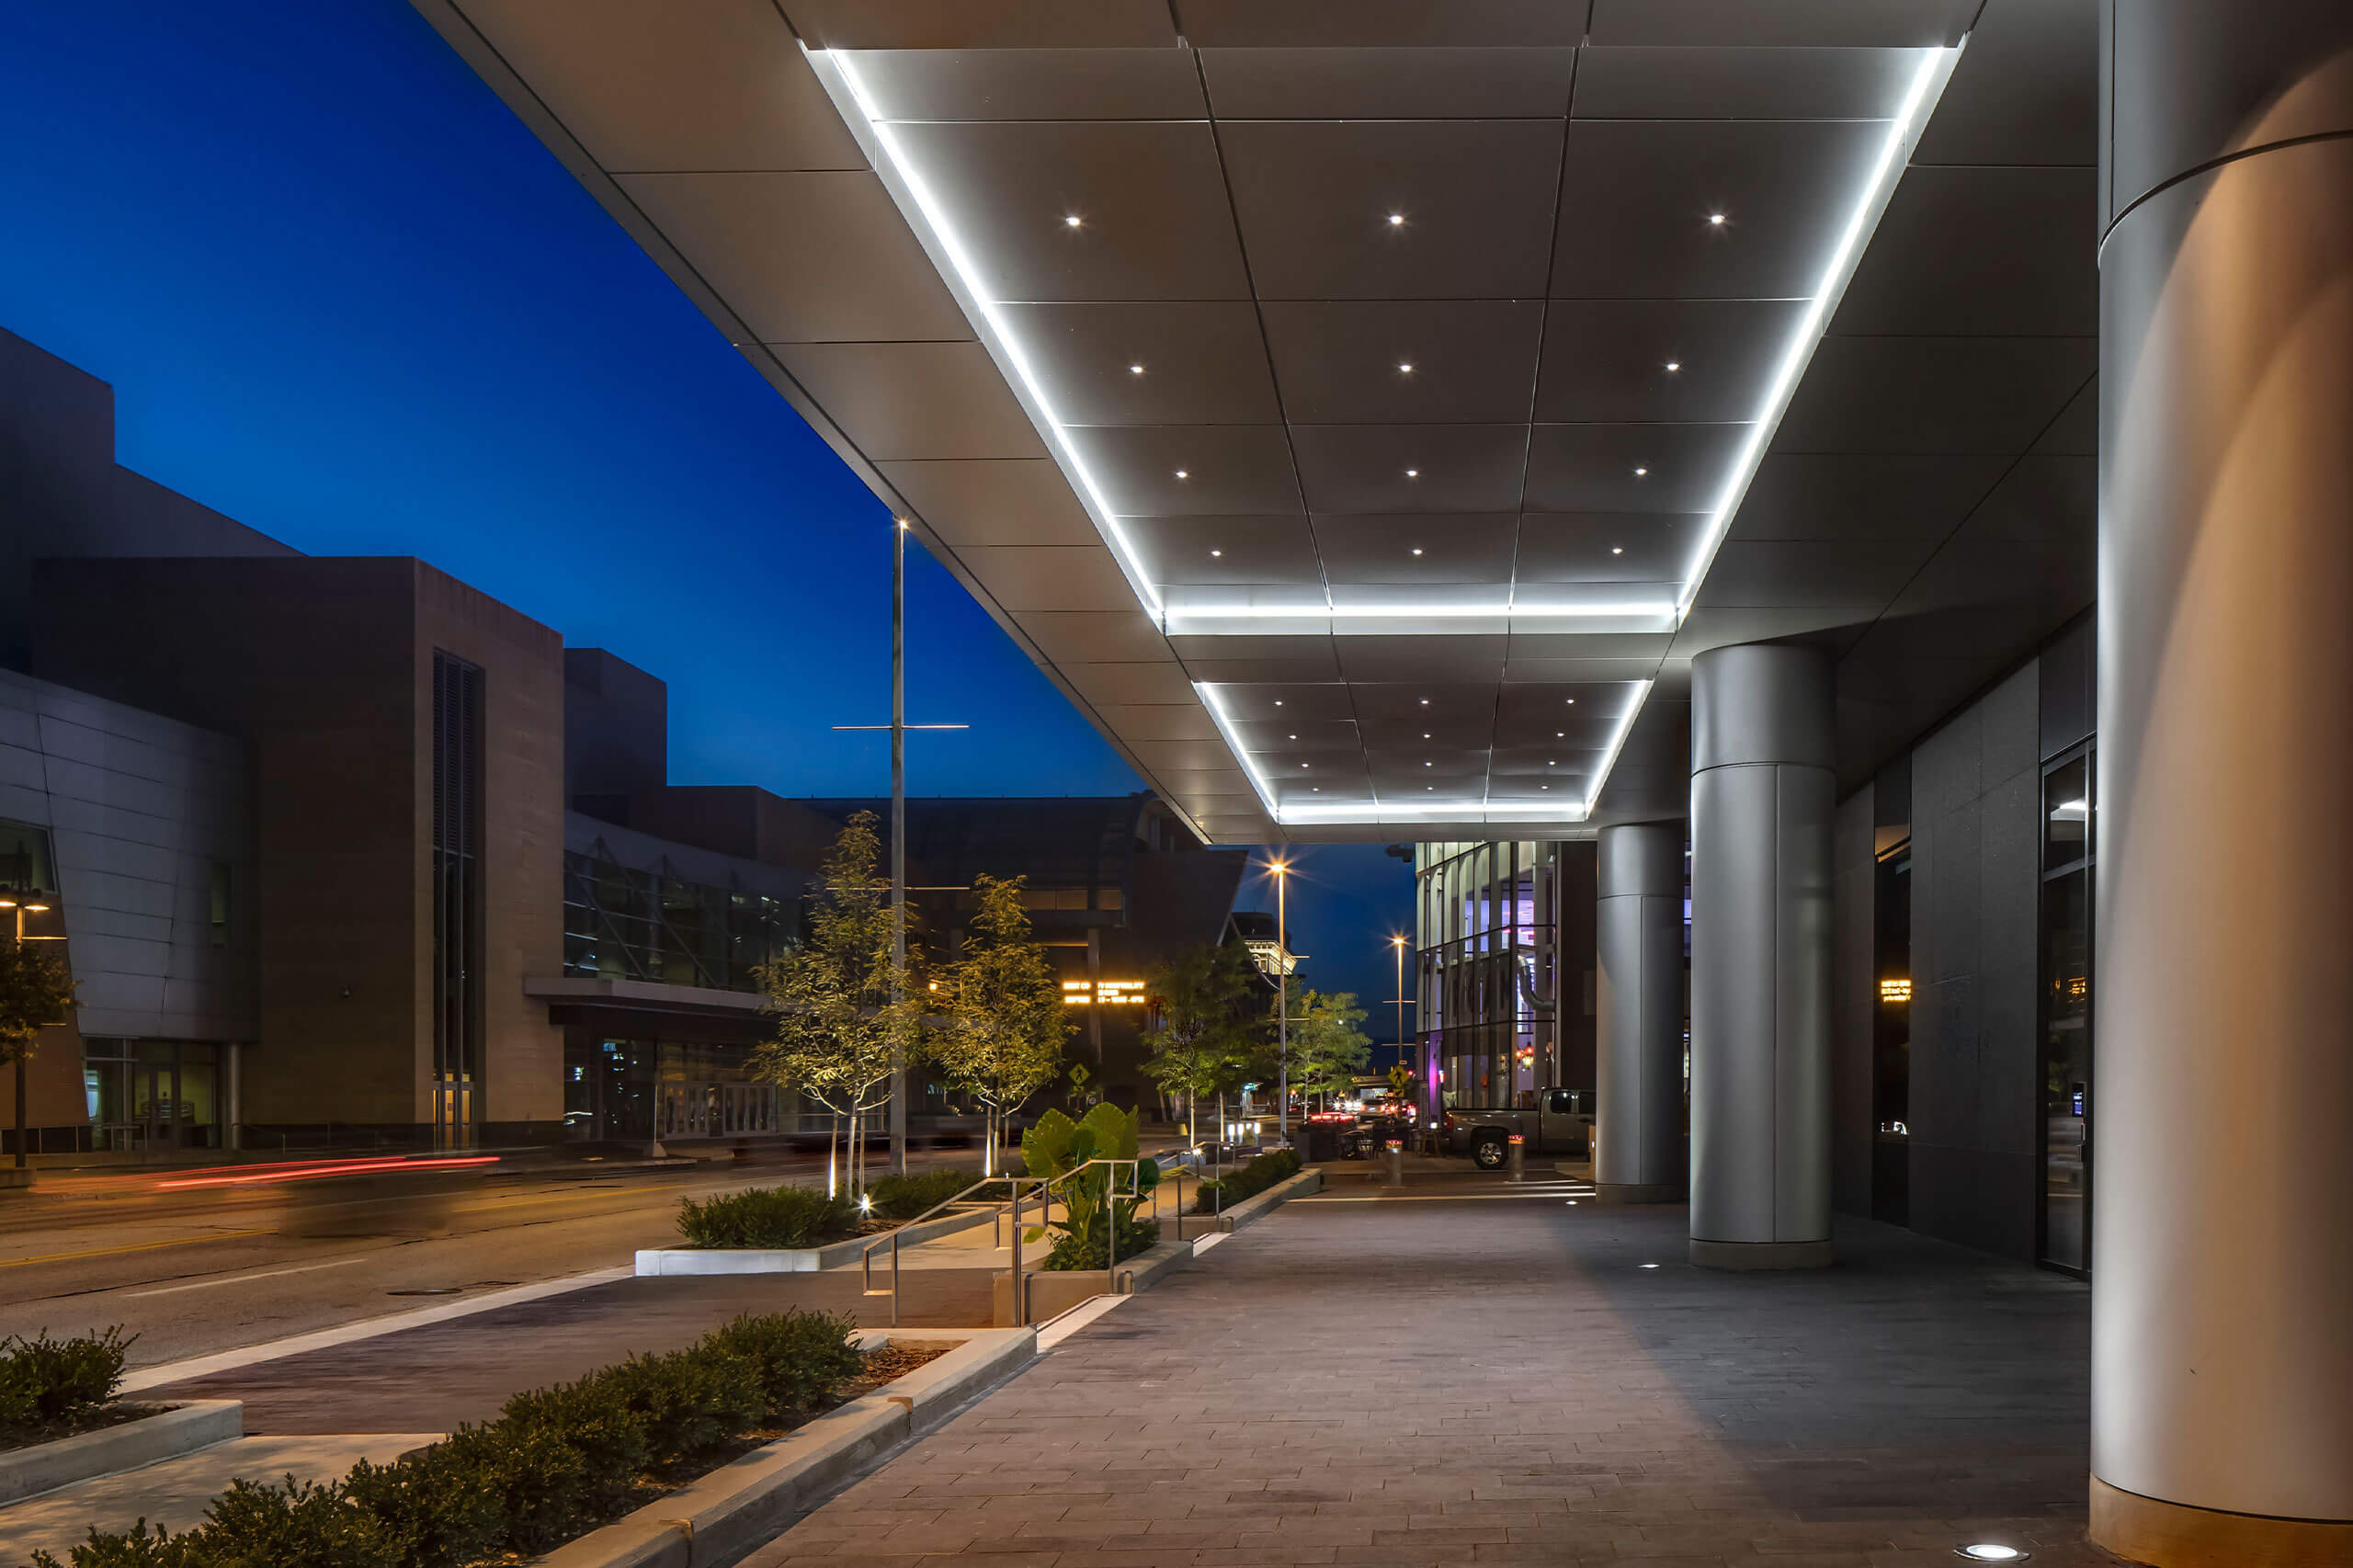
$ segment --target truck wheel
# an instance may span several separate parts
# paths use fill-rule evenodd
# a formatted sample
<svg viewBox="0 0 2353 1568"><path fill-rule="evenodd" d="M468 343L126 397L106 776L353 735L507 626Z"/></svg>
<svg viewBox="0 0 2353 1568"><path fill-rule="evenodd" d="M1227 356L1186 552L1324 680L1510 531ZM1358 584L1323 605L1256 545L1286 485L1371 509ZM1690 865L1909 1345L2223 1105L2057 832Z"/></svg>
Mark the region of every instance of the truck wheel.
<svg viewBox="0 0 2353 1568"><path fill-rule="evenodd" d="M1487 1170L1500 1169L1505 1165L1506 1158L1506 1142L1501 1135L1490 1133L1481 1136L1473 1145L1472 1155L1474 1164L1478 1168Z"/></svg>

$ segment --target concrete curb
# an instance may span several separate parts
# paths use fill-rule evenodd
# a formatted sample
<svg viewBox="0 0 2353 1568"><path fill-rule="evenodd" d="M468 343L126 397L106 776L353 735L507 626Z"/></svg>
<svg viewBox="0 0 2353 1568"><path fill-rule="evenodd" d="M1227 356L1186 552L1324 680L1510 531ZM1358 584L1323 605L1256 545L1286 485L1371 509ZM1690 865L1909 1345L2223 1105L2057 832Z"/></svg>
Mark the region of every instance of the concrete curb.
<svg viewBox="0 0 2353 1568"><path fill-rule="evenodd" d="M25 1449L0 1453L0 1506L84 1481L137 1469L243 1436L241 1400L201 1400L180 1403L161 1414Z"/></svg>
<svg viewBox="0 0 2353 1568"><path fill-rule="evenodd" d="M852 1401L639 1511L546 1554L537 1568L723 1568L777 1536L824 1494L864 1471L909 1437L943 1423L963 1402L1007 1379L1035 1356L1034 1329L951 1331L866 1331L860 1343L961 1341L954 1350L870 1395Z"/></svg>
<svg viewBox="0 0 2353 1568"><path fill-rule="evenodd" d="M1309 1167L1216 1216L1217 1230L1231 1233L1246 1228L1291 1198L1311 1194L1321 1190L1322 1174L1320 1167Z"/></svg>
<svg viewBox="0 0 2353 1568"><path fill-rule="evenodd" d="M857 1237L813 1249L645 1249L635 1252L635 1273L639 1278L815 1272L856 1263L864 1248L876 1243L877 1267L881 1267L889 1254L886 1234ZM995 1208L951 1214L901 1229L896 1233L903 1247L995 1221Z"/></svg>
<svg viewBox="0 0 2353 1568"><path fill-rule="evenodd" d="M1030 1317L1039 1324L1046 1324L1093 1297L1108 1294L1131 1294L1148 1288L1167 1273L1190 1266L1198 1236L1182 1243L1166 1239L1122 1262L1112 1275L1108 1291L1104 1269L1068 1271L1024 1268ZM1010 1324L1013 1314L1010 1271L999 1271L992 1281L993 1314L998 1324Z"/></svg>

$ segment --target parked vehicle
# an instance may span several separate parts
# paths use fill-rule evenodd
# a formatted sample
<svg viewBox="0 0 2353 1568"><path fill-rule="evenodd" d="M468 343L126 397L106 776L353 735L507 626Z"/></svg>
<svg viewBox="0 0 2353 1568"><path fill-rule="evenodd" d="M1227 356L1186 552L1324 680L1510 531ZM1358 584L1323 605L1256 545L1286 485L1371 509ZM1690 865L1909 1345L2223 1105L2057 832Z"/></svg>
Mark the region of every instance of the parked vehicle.
<svg viewBox="0 0 2353 1568"><path fill-rule="evenodd" d="M1552 1089L1528 1092L1521 1106L1487 1108L1451 1108L1442 1113L1439 1134L1441 1151L1453 1154L1468 1153L1479 1169L1500 1169L1506 1164L1508 1137L1515 1132L1523 1135L1527 1154L1579 1155L1588 1153L1591 1116L1578 1109L1578 1094L1573 1090Z"/></svg>

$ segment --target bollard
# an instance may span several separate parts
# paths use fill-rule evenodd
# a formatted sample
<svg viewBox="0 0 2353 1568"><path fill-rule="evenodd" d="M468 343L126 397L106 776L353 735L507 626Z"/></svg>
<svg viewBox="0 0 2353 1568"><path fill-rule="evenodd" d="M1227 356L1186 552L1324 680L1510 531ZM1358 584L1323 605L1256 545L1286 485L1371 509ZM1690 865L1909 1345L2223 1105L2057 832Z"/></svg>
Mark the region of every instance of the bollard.
<svg viewBox="0 0 2353 1568"><path fill-rule="evenodd" d="M1392 1139L1386 1142L1386 1157L1388 1173L1386 1186L1392 1188L1403 1187L1403 1142L1399 1140Z"/></svg>
<svg viewBox="0 0 2353 1568"><path fill-rule="evenodd" d="M1507 1182L1519 1183L1524 1180L1524 1135L1516 1133L1508 1136L1506 1178Z"/></svg>

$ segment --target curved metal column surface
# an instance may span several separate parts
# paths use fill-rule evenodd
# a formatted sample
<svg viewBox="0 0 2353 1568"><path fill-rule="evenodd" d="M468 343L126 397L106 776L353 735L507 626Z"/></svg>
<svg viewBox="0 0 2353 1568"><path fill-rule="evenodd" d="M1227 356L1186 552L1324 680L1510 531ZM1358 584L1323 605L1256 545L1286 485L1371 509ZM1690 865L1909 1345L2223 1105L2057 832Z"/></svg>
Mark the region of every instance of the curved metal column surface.
<svg viewBox="0 0 2353 1568"><path fill-rule="evenodd" d="M1597 834L1597 1147L1594 1177L1601 1202L1668 1201L1679 1196L1684 1187L1683 1083L1685 828L1680 821L1605 826Z"/></svg>
<svg viewBox="0 0 2353 1568"><path fill-rule="evenodd" d="M1690 1232L1694 1262L1731 1267L1812 1267L1830 1262L1830 1003L1832 819L1832 676L1827 657L1810 648L1745 645L1703 653L1693 663Z"/></svg>
<svg viewBox="0 0 2353 1568"><path fill-rule="evenodd" d="M2094 1179L2093 1533L2113 1551L2149 1563L2353 1563L2353 8L2337 0L2176 0L2110 7L2109 140L2103 149L2100 562Z"/></svg>

